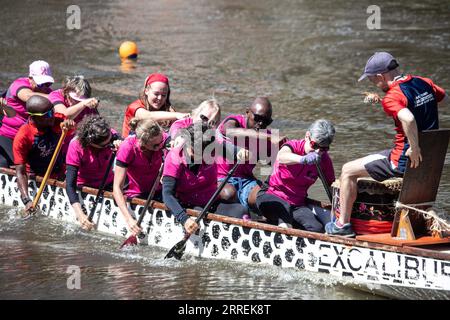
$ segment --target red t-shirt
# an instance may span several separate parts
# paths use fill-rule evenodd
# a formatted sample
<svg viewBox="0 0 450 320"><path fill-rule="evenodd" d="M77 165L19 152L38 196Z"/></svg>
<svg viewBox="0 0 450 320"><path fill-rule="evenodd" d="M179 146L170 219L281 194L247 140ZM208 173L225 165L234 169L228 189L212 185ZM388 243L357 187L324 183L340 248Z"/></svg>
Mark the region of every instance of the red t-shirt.
<svg viewBox="0 0 450 320"><path fill-rule="evenodd" d="M122 134L123 138L125 138L129 135L130 131L129 123L135 116L138 109L143 108L147 110L144 104L138 99L127 106L125 113L124 122L123 120ZM166 121L158 121L158 122L167 132L170 127L173 122L173 121L168 120ZM171 112L175 112L175 110L172 106L166 107L168 106L164 106L159 110L154 110L156 111Z"/></svg>
<svg viewBox="0 0 450 320"><path fill-rule="evenodd" d="M123 123L122 131L122 135L125 139L129 134L130 128L129 123L135 116L137 110L141 108L145 109L145 105L138 99L127 106L125 113L125 117Z"/></svg>
<svg viewBox="0 0 450 320"><path fill-rule="evenodd" d="M406 151L404 130L400 120L398 118L398 112L402 109L407 108L410 102L405 94L405 86L408 86L410 82L415 80L414 78L422 80L431 87L432 92L426 92L426 89L419 88L424 92L417 91L413 93L411 98L422 107L429 103L436 103L442 100L445 96L445 90L434 84L431 79L415 76L407 75L405 79L397 81L391 84L389 89L382 101L383 108L386 114L393 117L396 127L395 129L397 133L394 142L394 147L391 153L391 162L395 167L399 167L399 161L401 157L405 158L404 154ZM427 127L421 128L421 123L424 119L416 119L419 132L428 128ZM401 161L400 167L404 166L403 161ZM437 119L432 119L433 121L437 121ZM433 101L435 97L436 101Z"/></svg>

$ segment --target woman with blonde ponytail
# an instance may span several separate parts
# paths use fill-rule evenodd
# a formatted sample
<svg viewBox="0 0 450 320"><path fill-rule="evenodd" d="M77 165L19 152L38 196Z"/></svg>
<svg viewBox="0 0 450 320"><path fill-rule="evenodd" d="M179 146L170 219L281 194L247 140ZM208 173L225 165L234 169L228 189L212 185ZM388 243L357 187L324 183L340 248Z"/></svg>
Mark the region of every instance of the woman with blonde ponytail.
<svg viewBox="0 0 450 320"><path fill-rule="evenodd" d="M214 98L203 101L199 106L192 110L191 116L186 118L180 119L174 122L171 126L169 130L169 134L171 139L171 147L177 147L183 143L183 137L182 132L195 123L196 124L200 124L204 130L211 129L216 130L217 125L220 121L221 115L221 110L220 106L216 100Z"/></svg>
<svg viewBox="0 0 450 320"><path fill-rule="evenodd" d="M181 129L185 129L194 123L202 123L202 127L203 126L210 129L215 129L220 121L221 115L221 110L220 106L216 100L214 98L203 101L198 107L191 111L191 116L186 118L180 119L174 122L171 126L169 132L172 140L175 140L176 137L180 135Z"/></svg>
<svg viewBox="0 0 450 320"><path fill-rule="evenodd" d="M113 187L113 192L114 198L129 227L129 231L135 235L141 233L141 228L137 226L137 223L130 213L126 203L127 199L136 197L143 198L147 197L156 179L162 162L163 151L168 136L156 121L149 119L137 119L135 118L130 121L130 128L135 134L128 136L123 142L117 154ZM155 196L156 198L161 197L161 186L158 181L158 187ZM128 187L124 190L125 179L128 178Z"/></svg>

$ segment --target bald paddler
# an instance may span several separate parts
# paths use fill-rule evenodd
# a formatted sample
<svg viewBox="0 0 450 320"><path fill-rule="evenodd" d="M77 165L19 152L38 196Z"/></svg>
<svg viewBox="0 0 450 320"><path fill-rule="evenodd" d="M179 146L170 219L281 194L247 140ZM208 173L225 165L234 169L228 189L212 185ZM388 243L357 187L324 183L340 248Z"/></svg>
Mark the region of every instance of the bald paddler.
<svg viewBox="0 0 450 320"><path fill-rule="evenodd" d="M21 199L27 212L31 208L32 200L29 196L28 189L28 172L32 172L38 175L44 175L47 169L56 147L62 131L60 125L62 121L66 129L71 129L75 126L73 121L54 117L53 106L47 98L38 95L34 95L27 100L26 107L26 111L30 118L27 123L21 126L14 139L13 144L14 163L16 167L17 184L21 195ZM63 160L60 156L54 167L52 177L57 177L63 173Z"/></svg>
<svg viewBox="0 0 450 320"><path fill-rule="evenodd" d="M235 145L236 149L244 148L250 151L251 155L250 160L239 166L225 187L221 194L222 199L226 199L231 202L240 202L244 207L256 209L256 197L257 193L260 189L261 182L256 179L253 173L254 168L261 155L261 142L265 142L269 152L270 152L272 142L278 144L280 141L272 141L272 135L270 130L266 130L268 126L272 123L272 105L268 98L264 97L257 97L246 111L244 115L238 114L233 114L226 117L219 126L217 130L218 141L222 142L226 141ZM233 166L235 160L227 159L220 155L216 157L218 180L219 182L224 179ZM252 143L251 140L256 143Z"/></svg>

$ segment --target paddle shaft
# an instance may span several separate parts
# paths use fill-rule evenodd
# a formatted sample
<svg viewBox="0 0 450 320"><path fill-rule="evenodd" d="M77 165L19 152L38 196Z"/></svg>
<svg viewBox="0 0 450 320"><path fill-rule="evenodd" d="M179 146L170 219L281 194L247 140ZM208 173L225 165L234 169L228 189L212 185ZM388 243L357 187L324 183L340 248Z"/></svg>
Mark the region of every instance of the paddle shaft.
<svg viewBox="0 0 450 320"><path fill-rule="evenodd" d="M320 156L318 162L316 162L316 166L320 179L321 180L328 197L328 198L331 204L332 202L332 194L331 189L327 182L324 174L321 168L320 163Z"/></svg>
<svg viewBox="0 0 450 320"><path fill-rule="evenodd" d="M92 208L88 217L88 219L91 223L95 213L99 200L103 194L107 179L110 171L115 159L115 155L116 153L117 152L113 151L110 157L108 165L102 180L95 199L94 204Z"/></svg>
<svg viewBox="0 0 450 320"><path fill-rule="evenodd" d="M219 193L221 192L225 185L233 174L237 168L240 163L238 160L236 163L229 172L226 177L221 183L218 188L208 202L202 211L200 215L196 218L195 222L198 223L208 212L208 211L211 207Z"/></svg>
<svg viewBox="0 0 450 320"><path fill-rule="evenodd" d="M158 184L164 167L164 162L162 162L156 178L154 182L151 190L144 206L142 213L141 213L137 222L137 226L140 227L146 212L152 199L153 199ZM153 207L151 209L153 212Z"/></svg>
<svg viewBox="0 0 450 320"><path fill-rule="evenodd" d="M218 188L208 202L200 214L195 221L197 223L205 216L212 205L214 201L217 196L222 190L240 163L239 160L232 168L229 172L226 177L221 183ZM190 233L185 233L183 239L173 246L166 255L164 259L170 258L174 256L178 259L180 259L184 252L186 244L191 235Z"/></svg>
<svg viewBox="0 0 450 320"><path fill-rule="evenodd" d="M164 161L162 161L161 165L158 172L157 176L154 182L146 202L137 222L137 225L139 228L147 211L149 207L150 203L153 198L159 181L163 171L164 165ZM136 245L137 243L137 237L134 235L132 235L129 237L124 241L120 247L121 248L128 245ZM142 239L146 236L142 233L141 233L137 236ZM150 214L153 214L154 207L150 207Z"/></svg>
<svg viewBox="0 0 450 320"><path fill-rule="evenodd" d="M68 131L67 129L62 129L62 133L59 140L52 157L44 177L39 188L37 193L34 199L32 204L32 208L36 208L45 186L50 176L60 151L63 143Z"/></svg>

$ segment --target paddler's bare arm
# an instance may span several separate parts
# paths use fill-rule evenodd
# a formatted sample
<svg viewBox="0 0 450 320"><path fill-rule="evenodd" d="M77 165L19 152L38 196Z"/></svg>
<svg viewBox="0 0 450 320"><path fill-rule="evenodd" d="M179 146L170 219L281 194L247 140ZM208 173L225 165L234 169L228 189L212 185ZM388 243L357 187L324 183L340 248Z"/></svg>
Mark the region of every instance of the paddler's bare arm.
<svg viewBox="0 0 450 320"><path fill-rule="evenodd" d="M113 195L116 202L131 232L135 236L142 232L141 228L137 226L137 222L130 214L128 210L125 198L122 190L124 185L127 169L123 167L116 165L114 171Z"/></svg>
<svg viewBox="0 0 450 320"><path fill-rule="evenodd" d="M260 139L270 141L275 144L285 142L286 138L285 136L281 136L272 134L269 134L264 130L247 129L239 127L237 122L231 119L225 122L223 127L226 137L231 138L238 137L247 137Z"/></svg>
<svg viewBox="0 0 450 320"><path fill-rule="evenodd" d="M191 115L188 113L160 111L150 111L146 110L143 108L138 108L140 109L136 110L135 117L138 119L151 119L155 121L173 121L184 118L188 117Z"/></svg>
<svg viewBox="0 0 450 320"><path fill-rule="evenodd" d="M280 150L277 155L277 159L281 165L282 164L289 165L294 164L298 164L300 160L300 155L298 155L292 152L291 148L287 147L288 146L283 146Z"/></svg>
<svg viewBox="0 0 450 320"><path fill-rule="evenodd" d="M417 168L422 160L421 150L419 146L418 131L416 122L414 116L408 108L402 108L398 113L398 118L401 122L406 136L408 140L410 146L404 155L409 156L411 164L411 168Z"/></svg>
<svg viewBox="0 0 450 320"><path fill-rule="evenodd" d="M30 199L29 203L25 203L27 210L30 205L31 207L31 199L29 198L28 189L28 176L26 170L26 165L22 164L18 164L20 165L16 165L16 174L18 187L21 195L21 199Z"/></svg>
<svg viewBox="0 0 450 320"><path fill-rule="evenodd" d="M257 131L253 129L248 129L232 127L228 128L224 125L225 132L227 137L229 138L238 137L246 137L271 140L269 139L272 137L268 134L264 132ZM230 121L226 122L229 123Z"/></svg>
<svg viewBox="0 0 450 320"><path fill-rule="evenodd" d="M72 119L76 118L83 110L87 107L92 109L97 107L100 101L96 98L90 98L73 105L69 108L64 105L65 104L59 103L54 106L54 108L55 112L60 113L66 116L67 118Z"/></svg>
<svg viewBox="0 0 450 320"><path fill-rule="evenodd" d="M88 230L92 229L95 224L89 221L88 217L83 210L80 201L79 197L77 193L77 185L76 185L78 173L78 167L68 164L66 171L66 192L68 196L69 200L74 211L78 221L83 229Z"/></svg>
<svg viewBox="0 0 450 320"><path fill-rule="evenodd" d="M318 162L319 160L319 153L315 151L314 150L310 152L303 156L296 154L292 151L290 147L286 146L283 146L280 150L277 155L277 159L281 165L282 164L286 165L305 164L310 165Z"/></svg>
<svg viewBox="0 0 450 320"><path fill-rule="evenodd" d="M38 95L42 96L46 98L48 97L48 94L41 93L39 92L35 92L27 88L22 88L24 89L20 89L17 95L19 99L25 102L28 101L29 98L34 95Z"/></svg>

